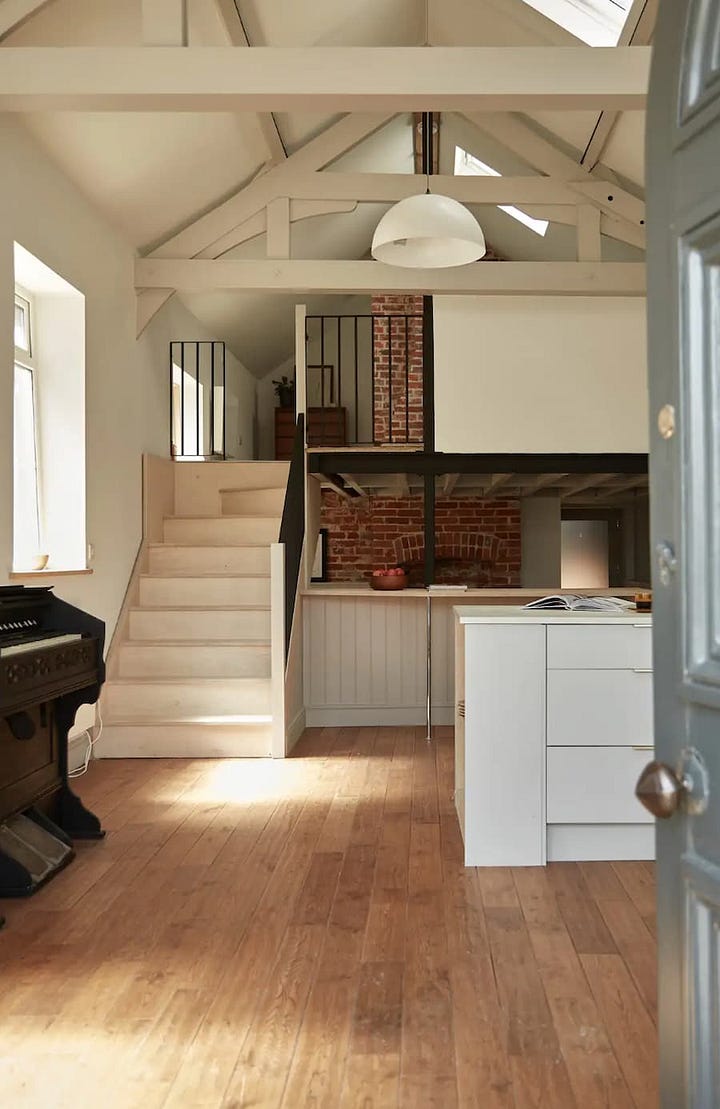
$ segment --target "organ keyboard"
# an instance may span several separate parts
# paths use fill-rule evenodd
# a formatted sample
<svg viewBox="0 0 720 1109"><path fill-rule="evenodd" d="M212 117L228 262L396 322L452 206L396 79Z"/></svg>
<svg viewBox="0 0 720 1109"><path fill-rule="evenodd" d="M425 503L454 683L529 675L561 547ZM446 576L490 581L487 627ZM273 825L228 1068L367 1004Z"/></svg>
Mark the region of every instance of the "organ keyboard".
<svg viewBox="0 0 720 1109"><path fill-rule="evenodd" d="M81 704L97 702L105 675L103 659L104 623L54 596L49 587L0 586L0 897L28 895L73 858L72 839L103 837L100 824L71 789L68 780L68 734ZM42 866L43 843L46 858L57 862Z"/></svg>

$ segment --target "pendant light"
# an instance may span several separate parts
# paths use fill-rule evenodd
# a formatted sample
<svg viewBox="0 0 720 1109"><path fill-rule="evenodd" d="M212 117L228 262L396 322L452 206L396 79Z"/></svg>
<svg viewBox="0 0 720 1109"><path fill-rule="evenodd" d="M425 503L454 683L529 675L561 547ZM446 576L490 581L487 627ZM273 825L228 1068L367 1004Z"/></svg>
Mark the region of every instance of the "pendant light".
<svg viewBox="0 0 720 1109"><path fill-rule="evenodd" d="M426 193L405 198L391 207L380 220L374 234L371 250L372 255L376 260L395 266L411 268L444 268L464 265L482 258L486 251L484 235L476 219L466 207L454 199L430 192L430 177L432 166L432 113L422 113L422 151L423 171L426 176Z"/></svg>

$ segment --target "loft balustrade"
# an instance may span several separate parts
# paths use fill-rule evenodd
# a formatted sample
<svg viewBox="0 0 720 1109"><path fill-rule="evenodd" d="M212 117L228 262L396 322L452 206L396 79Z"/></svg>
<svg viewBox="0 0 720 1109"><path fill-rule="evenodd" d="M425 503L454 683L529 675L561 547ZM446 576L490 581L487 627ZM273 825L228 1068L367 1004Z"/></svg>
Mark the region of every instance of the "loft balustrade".
<svg viewBox="0 0 720 1109"><path fill-rule="evenodd" d="M424 319L422 313L375 313L355 315L308 315L306 319L307 439L308 447L379 446L423 446L423 363Z"/></svg>

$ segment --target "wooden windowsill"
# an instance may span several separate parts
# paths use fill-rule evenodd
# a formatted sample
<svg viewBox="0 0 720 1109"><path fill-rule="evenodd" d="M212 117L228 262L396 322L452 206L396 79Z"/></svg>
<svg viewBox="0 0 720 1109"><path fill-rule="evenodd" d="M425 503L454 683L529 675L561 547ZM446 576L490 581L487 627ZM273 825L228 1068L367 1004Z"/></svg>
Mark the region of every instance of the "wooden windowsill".
<svg viewBox="0 0 720 1109"><path fill-rule="evenodd" d="M34 579L37 578L73 576L91 575L95 572L91 568L72 570L55 570L46 568L46 569L34 571L29 570L25 571L11 571L9 575L9 580L16 580L30 578Z"/></svg>

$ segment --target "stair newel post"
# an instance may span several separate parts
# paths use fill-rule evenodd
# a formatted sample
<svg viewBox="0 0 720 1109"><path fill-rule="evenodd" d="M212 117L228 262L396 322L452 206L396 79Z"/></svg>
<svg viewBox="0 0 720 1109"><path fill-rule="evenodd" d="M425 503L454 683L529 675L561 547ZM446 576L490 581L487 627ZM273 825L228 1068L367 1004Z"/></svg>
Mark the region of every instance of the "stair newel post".
<svg viewBox="0 0 720 1109"><path fill-rule="evenodd" d="M285 758L285 677L286 655L285 600L285 545L281 543L273 543L270 550L271 588L271 685L272 729L271 754L273 758Z"/></svg>

